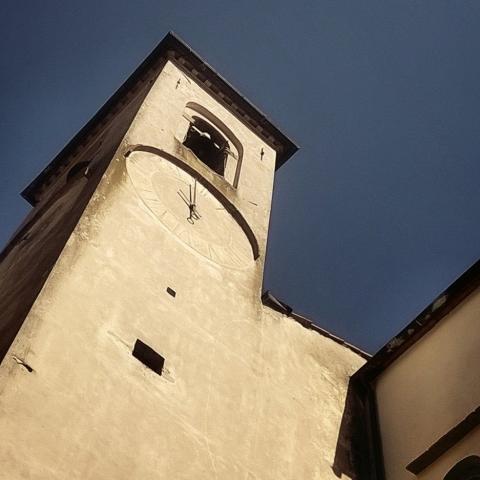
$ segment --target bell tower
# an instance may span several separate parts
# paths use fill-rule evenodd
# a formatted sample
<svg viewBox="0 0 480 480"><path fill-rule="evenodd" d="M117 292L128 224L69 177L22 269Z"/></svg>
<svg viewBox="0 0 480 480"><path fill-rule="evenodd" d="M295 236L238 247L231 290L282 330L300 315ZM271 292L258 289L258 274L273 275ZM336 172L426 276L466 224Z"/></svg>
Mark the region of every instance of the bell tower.
<svg viewBox="0 0 480 480"><path fill-rule="evenodd" d="M249 456L252 445L244 440L256 434L244 421L251 410L260 382L256 372L261 348L262 305L260 300L274 173L296 150L295 145L175 35L169 33L139 68L41 174L22 193L34 208L2 254L0 306L0 427L4 440L0 453L2 467L9 479L43 472L50 478L212 478L222 472L223 478L246 478L241 459Z"/></svg>

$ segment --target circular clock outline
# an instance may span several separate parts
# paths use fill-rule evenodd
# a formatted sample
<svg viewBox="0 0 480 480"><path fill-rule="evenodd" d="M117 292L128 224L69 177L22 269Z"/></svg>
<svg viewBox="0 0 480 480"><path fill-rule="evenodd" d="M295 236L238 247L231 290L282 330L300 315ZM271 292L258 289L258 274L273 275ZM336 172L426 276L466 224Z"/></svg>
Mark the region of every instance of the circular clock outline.
<svg viewBox="0 0 480 480"><path fill-rule="evenodd" d="M197 171L184 161L175 156L155 147L143 145L132 145L127 148L124 155L125 161L133 152L143 152L155 155L171 163L181 169L202 185L225 209L233 218L243 231L249 242L251 249L252 257L255 262L259 257L259 250L258 243L254 234L244 217L230 200ZM220 264L229 268L239 269L231 265L224 265L222 261ZM206 256L197 251L201 256ZM242 269L247 267L239 267Z"/></svg>

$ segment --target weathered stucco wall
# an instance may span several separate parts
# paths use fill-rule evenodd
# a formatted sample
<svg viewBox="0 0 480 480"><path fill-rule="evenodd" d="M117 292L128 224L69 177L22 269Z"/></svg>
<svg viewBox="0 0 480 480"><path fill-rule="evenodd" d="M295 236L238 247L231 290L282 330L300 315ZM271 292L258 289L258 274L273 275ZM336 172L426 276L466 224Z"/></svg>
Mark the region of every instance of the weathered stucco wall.
<svg viewBox="0 0 480 480"><path fill-rule="evenodd" d="M73 153L55 173L46 187L38 196L39 201L16 232L9 243L0 254L0 362L19 329L83 211L101 177L147 92L143 87L117 109L116 116L103 126L85 142L82 148ZM78 181L67 183L68 172L74 165L87 161L91 162L89 181L84 177Z"/></svg>
<svg viewBox="0 0 480 480"><path fill-rule="evenodd" d="M157 479L334 479L332 469L349 376L365 362L358 354L261 305L260 292L274 170L274 152L194 83L183 76L177 88L179 71L170 63L155 85L60 256L0 368L0 430L2 434L0 479ZM141 200L128 175L123 150L130 144L149 144L177 155L180 149L171 134L175 131L176 119L186 100L200 102L231 127L244 144L245 152L238 190L229 188L198 164L198 170L243 213L260 243L260 258L239 269L223 267L195 252L164 227ZM141 339L166 358L164 374L159 377L131 355L135 339ZM184 161L192 166L196 160L184 152ZM175 298L166 292L167 286L176 291ZM17 363L21 358L33 371Z"/></svg>
<svg viewBox="0 0 480 480"><path fill-rule="evenodd" d="M1 451L3 478L246 478L334 478L331 470L348 378L364 361L353 352L269 310L264 311L248 286L248 276L237 272L224 272L188 252L152 218L135 196L133 189L120 175L111 179L111 192L100 191L63 253L11 352L35 368L31 374L8 358L1 368L2 386L0 428L6 439ZM165 356L167 373L161 378L146 369L130 354L135 338L141 338ZM178 291L175 300L165 292L166 285Z"/></svg>
<svg viewBox="0 0 480 480"><path fill-rule="evenodd" d="M246 126L234 115L209 95L191 78L170 61L168 61L152 87L127 134L125 143L132 145L137 144L155 146L173 155L181 157L184 162L194 168L240 210L253 230L260 245L262 260L265 254L275 167L275 151ZM238 183L238 188L234 188L192 155L180 145L186 132L185 121L183 114L187 106L193 104L199 104L229 128L235 135L243 147L243 156ZM261 259L259 266L263 264Z"/></svg>
<svg viewBox="0 0 480 480"><path fill-rule="evenodd" d="M478 317L480 312L480 292L478 289L458 306L435 327L383 372L377 381L376 392L387 480L399 480L416 478L404 468L478 407L478 400L480 396L480 378L476 366L480 364ZM441 478L438 474L440 470L444 474L459 460L464 451L479 454L478 432L463 439L461 448L453 449L442 457L430 468L421 473L420 478L427 480Z"/></svg>

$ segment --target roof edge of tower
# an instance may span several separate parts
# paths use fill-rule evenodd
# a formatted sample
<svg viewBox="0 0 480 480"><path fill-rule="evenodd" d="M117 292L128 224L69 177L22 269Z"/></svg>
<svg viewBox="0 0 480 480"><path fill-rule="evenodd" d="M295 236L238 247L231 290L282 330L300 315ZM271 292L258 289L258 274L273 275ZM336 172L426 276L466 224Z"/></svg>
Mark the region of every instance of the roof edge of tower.
<svg viewBox="0 0 480 480"><path fill-rule="evenodd" d="M162 57L173 57L201 83L203 87L277 151L276 169L280 168L298 149L297 145L277 128L261 111L242 95L207 63L177 35L173 32L169 32L139 66L95 114L26 188L21 193L22 197L34 206L37 201L35 195L59 164L79 146L83 143L96 126L103 120L117 103L142 77Z"/></svg>

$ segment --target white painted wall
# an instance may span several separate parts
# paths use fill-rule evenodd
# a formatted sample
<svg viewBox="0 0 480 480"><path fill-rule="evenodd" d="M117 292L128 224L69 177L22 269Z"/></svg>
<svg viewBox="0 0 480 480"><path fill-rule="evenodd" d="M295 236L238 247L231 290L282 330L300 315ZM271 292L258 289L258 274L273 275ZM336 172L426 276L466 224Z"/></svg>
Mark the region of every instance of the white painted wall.
<svg viewBox="0 0 480 480"><path fill-rule="evenodd" d="M387 475L387 480L400 480L416 478L404 468L469 414L478 407L480 396L480 376L477 369L480 364L480 331L479 327L480 309L480 290L476 290L428 333L385 370L378 379L376 387L380 427ZM470 440L465 439L465 449L480 455L480 443L473 434ZM432 475L426 471L420 476L426 480L441 478L436 469L431 468ZM454 462L453 454L449 454L447 464ZM446 473L449 468L444 464L443 469Z"/></svg>

